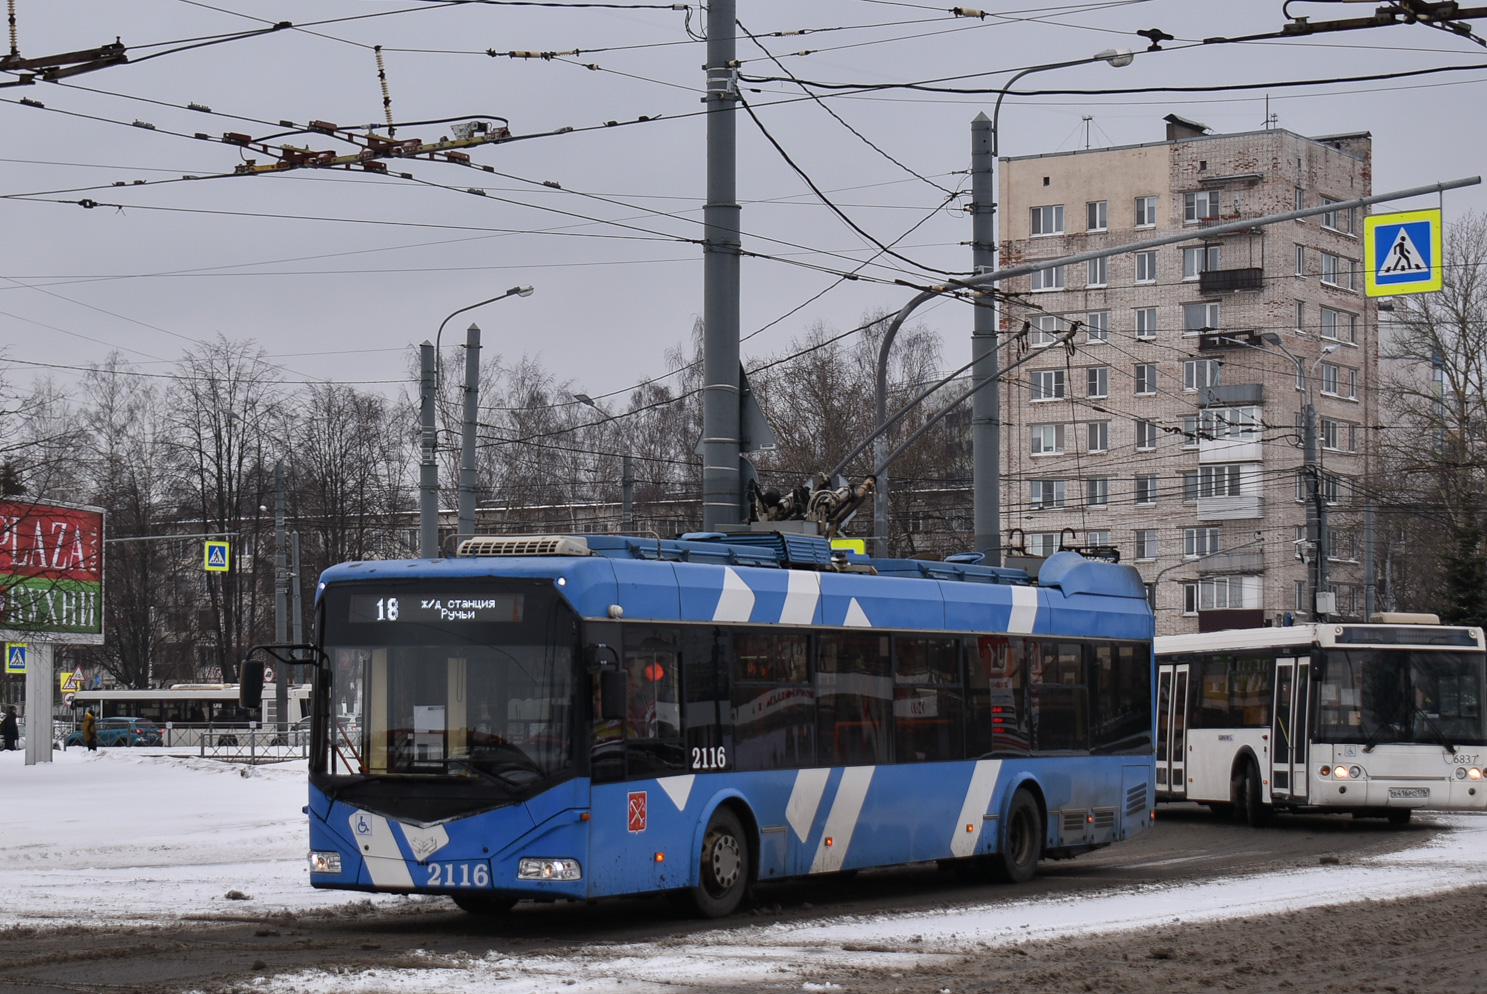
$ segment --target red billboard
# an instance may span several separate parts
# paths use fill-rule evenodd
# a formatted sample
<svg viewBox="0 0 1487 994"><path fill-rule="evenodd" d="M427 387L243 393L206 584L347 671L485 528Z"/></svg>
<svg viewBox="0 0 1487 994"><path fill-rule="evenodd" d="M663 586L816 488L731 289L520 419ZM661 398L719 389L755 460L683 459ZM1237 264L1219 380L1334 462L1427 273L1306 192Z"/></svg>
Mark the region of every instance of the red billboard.
<svg viewBox="0 0 1487 994"><path fill-rule="evenodd" d="M64 636L48 640L64 642L100 642L103 635L103 558L104 512L99 508L0 500L0 628L10 638Z"/></svg>

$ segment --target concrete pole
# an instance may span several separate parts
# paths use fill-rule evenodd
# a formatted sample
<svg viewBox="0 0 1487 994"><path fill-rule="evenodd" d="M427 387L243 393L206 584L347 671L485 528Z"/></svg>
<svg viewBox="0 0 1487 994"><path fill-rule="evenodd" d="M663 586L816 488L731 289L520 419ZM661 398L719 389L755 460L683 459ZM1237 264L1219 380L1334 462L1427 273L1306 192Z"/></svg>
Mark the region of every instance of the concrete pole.
<svg viewBox="0 0 1487 994"><path fill-rule="evenodd" d="M289 587L284 476L283 462L277 462L275 468L275 544L274 567L275 611L275 641L281 643L287 642ZM286 733L288 726L287 717L288 685L293 677L282 663L274 674L275 723L278 731Z"/></svg>
<svg viewBox="0 0 1487 994"><path fill-rule="evenodd" d="M480 328L473 322L467 330L461 460L459 483L457 535L473 536L475 528L476 480L475 462L479 390Z"/></svg>
<svg viewBox="0 0 1487 994"><path fill-rule="evenodd" d="M636 527L633 509L634 476L633 472L632 457L628 453L622 457L622 510L621 531L626 534L633 533Z"/></svg>
<svg viewBox="0 0 1487 994"><path fill-rule="evenodd" d="M1365 577L1365 620L1370 620L1376 611L1377 589L1376 591L1374 547L1375 536L1374 531L1374 505L1371 503L1365 506L1364 515L1364 560L1363 564Z"/></svg>
<svg viewBox="0 0 1487 994"><path fill-rule="evenodd" d="M1318 605L1318 594L1322 590L1324 553L1323 543L1320 533L1320 511L1322 504L1321 484L1317 459L1317 445L1314 405L1310 402L1309 383L1308 377L1306 400L1303 409L1303 454L1307 492L1306 497L1306 538L1312 559L1308 571L1310 612L1312 620L1319 620ZM1305 376L1304 366L1298 361L1297 366L1298 372Z"/></svg>
<svg viewBox="0 0 1487 994"><path fill-rule="evenodd" d="M890 554L890 522L889 515L890 493L890 473L886 464L888 452L887 432L880 432L874 440L874 465L883 467L875 478L873 505L873 557L878 558L888 558ZM875 427L881 430L887 421L886 399L889 352L899 326L895 324L887 330L881 343L876 373L875 398Z"/></svg>
<svg viewBox="0 0 1487 994"><path fill-rule="evenodd" d="M707 134L707 195L704 237L704 338L702 527L705 531L741 521L742 497L740 481L739 302L739 206L736 199L736 70L733 66L736 46L736 0L713 0L708 4L706 80Z"/></svg>
<svg viewBox="0 0 1487 994"><path fill-rule="evenodd" d="M999 366L997 312L991 294L977 299L973 312L972 353L972 384L990 381L988 387L973 394L972 419L973 475L973 550L985 553L987 565L1001 565L1000 512L1000 457L1001 442ZM971 124L972 233L973 267L976 274L989 273L996 269L994 165L996 154L995 123L980 112Z"/></svg>
<svg viewBox="0 0 1487 994"><path fill-rule="evenodd" d="M435 559L438 555L438 507L439 493L437 465L435 459L436 435L435 412L435 398L436 382L434 345L426 339L420 346L421 370L420 396L421 404L421 429L422 451L420 471L420 526L419 557Z"/></svg>
<svg viewBox="0 0 1487 994"><path fill-rule="evenodd" d="M27 651L27 660L25 708L26 728L25 766L52 762L52 716L54 673L53 644L30 642Z"/></svg>

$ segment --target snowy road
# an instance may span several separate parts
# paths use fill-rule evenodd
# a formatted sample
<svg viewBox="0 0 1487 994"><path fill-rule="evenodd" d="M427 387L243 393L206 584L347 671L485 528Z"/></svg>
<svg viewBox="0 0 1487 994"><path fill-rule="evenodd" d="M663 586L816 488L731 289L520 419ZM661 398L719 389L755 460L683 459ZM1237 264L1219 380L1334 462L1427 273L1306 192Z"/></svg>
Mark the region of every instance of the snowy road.
<svg viewBox="0 0 1487 994"><path fill-rule="evenodd" d="M667 934L593 941L591 935L552 949L463 928L459 950L407 948L369 970L289 969L256 979L252 989L283 992L354 991L636 991L745 987L766 982L797 990L843 983L862 972L909 973L1027 940L1106 933L1174 922L1197 923L1360 900L1429 895L1487 884L1487 816L1432 817L1446 831L1414 833L1424 844L1372 855L1215 878L1203 869L1204 853L1189 846L1174 856L1131 844L1102 855L1122 872L1104 882L1061 892L1056 883L1028 893L999 889L993 901L962 895L932 908L879 906L851 915L824 909L774 922L737 917L708 927L662 928ZM445 900L352 895L310 890L304 860L305 764L245 768L201 759L175 759L124 749L91 754L71 749L49 765L23 767L20 753L0 753L0 796L7 828L1 848L0 930L86 926L103 932L240 918L297 923L297 934L314 936L316 920L331 922L337 909L397 931L400 919L422 933L434 919L461 922ZM1193 879L1146 883L1164 865L1193 866ZM553 908L529 913L547 926L562 922ZM592 928L594 915L577 915L576 932ZM1184 829L1190 838L1208 829L1196 820Z"/></svg>

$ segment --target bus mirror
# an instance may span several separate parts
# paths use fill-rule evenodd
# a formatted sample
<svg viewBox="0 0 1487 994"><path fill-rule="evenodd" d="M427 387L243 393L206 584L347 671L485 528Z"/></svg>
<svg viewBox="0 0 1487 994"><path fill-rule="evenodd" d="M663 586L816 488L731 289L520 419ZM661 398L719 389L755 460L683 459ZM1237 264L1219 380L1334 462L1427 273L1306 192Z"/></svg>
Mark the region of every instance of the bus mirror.
<svg viewBox="0 0 1487 994"><path fill-rule="evenodd" d="M261 661L245 661L240 665L239 682L239 704L243 709L257 709L261 707L264 687L265 663Z"/></svg>
<svg viewBox="0 0 1487 994"><path fill-rule="evenodd" d="M619 659L617 651L609 645L602 643L592 643L585 646L583 651L587 670L591 673L619 670Z"/></svg>
<svg viewBox="0 0 1487 994"><path fill-rule="evenodd" d="M620 669L606 669L599 672L600 705L601 713L599 717L601 721L621 721L626 720L628 699L626 674Z"/></svg>

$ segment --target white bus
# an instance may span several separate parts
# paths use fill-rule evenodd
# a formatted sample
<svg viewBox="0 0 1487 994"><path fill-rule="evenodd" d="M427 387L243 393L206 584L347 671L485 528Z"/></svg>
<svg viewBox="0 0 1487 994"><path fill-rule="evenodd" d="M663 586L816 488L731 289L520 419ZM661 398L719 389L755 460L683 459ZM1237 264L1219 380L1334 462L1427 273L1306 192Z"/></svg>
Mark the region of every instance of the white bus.
<svg viewBox="0 0 1487 994"><path fill-rule="evenodd" d="M1487 726L1484 722L1484 639L1480 628L1441 626L1433 615L1384 614L1370 624L1314 624L1157 637L1158 688L1156 789L1158 801L1194 801L1259 827L1277 810L1352 813L1407 824L1414 809L1487 810Z"/></svg>
<svg viewBox="0 0 1487 994"><path fill-rule="evenodd" d="M90 706L98 717L132 717L149 719L163 728L168 722L177 728L212 725L246 725L255 720L265 729L273 728L277 722L275 697L271 687L264 695L262 714L240 708L238 684L176 684L164 689L122 689L79 691L73 694L72 708L79 714ZM310 685L291 685L288 689L288 723L292 725L309 715Z"/></svg>

